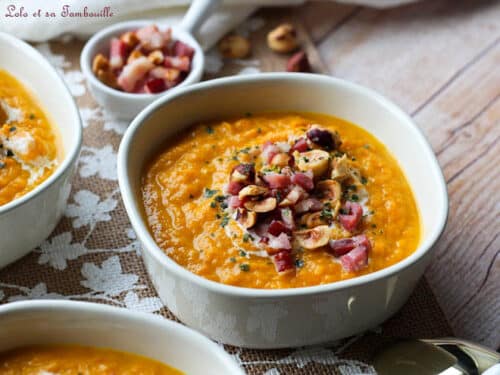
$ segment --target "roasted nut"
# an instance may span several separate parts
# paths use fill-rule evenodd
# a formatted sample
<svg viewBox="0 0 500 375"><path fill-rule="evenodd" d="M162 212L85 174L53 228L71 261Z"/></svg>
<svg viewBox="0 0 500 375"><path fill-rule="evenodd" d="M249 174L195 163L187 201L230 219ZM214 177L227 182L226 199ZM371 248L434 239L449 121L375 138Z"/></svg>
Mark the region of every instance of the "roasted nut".
<svg viewBox="0 0 500 375"><path fill-rule="evenodd" d="M275 209L277 204L277 200L273 197L270 197L260 201L249 201L245 203L244 202L244 207L251 211L257 212L258 213L262 213L269 212Z"/></svg>
<svg viewBox="0 0 500 375"><path fill-rule="evenodd" d="M312 213L305 214L300 218L299 223L299 224L304 225L308 228L313 228L322 225L326 224L325 223L324 217L322 216L322 212L316 212Z"/></svg>
<svg viewBox="0 0 500 375"><path fill-rule="evenodd" d="M282 167L288 166L290 158L290 157L288 154L284 153L278 153L272 158L271 163L273 165L274 165Z"/></svg>
<svg viewBox="0 0 500 375"><path fill-rule="evenodd" d="M297 34L295 28L290 24L285 24L280 25L268 33L267 37L267 41L268 47L272 50L276 52L283 53L288 53L294 51L298 46Z"/></svg>
<svg viewBox="0 0 500 375"><path fill-rule="evenodd" d="M147 56L148 60L152 62L153 64L158 65L162 64L164 60L164 56L162 52L160 50L156 50L152 52Z"/></svg>
<svg viewBox="0 0 500 375"><path fill-rule="evenodd" d="M117 77L109 70L102 70L102 69L97 71L96 75L98 79L106 85L113 88L118 88Z"/></svg>
<svg viewBox="0 0 500 375"><path fill-rule="evenodd" d="M320 198L322 202L327 201L332 201L332 200L336 201L341 199L342 190L340 183L334 180L325 180L317 182L316 189L320 195L319 199Z"/></svg>
<svg viewBox="0 0 500 375"><path fill-rule="evenodd" d="M249 185L240 190L238 196L240 200L242 200L246 197L254 197L265 194L268 192L268 188L261 186L253 185Z"/></svg>
<svg viewBox="0 0 500 375"><path fill-rule="evenodd" d="M331 178L335 180L342 181L348 178L352 178L359 181L361 179L361 175L357 169L353 167L351 162L345 154L341 157L337 157L333 159L331 163L332 169Z"/></svg>
<svg viewBox="0 0 500 375"><path fill-rule="evenodd" d="M135 33L136 32L131 31L123 34L120 38L129 48L130 49L135 47L139 42L139 40Z"/></svg>
<svg viewBox="0 0 500 375"><path fill-rule="evenodd" d="M321 225L314 228L300 231L293 232L295 239L300 246L305 249L315 249L327 245L330 238L330 228L326 225Z"/></svg>
<svg viewBox="0 0 500 375"><path fill-rule="evenodd" d="M228 58L244 58L249 55L251 47L250 42L245 38L241 36L237 35L228 35L221 40L218 45L219 51L223 57Z"/></svg>
<svg viewBox="0 0 500 375"><path fill-rule="evenodd" d="M249 163L242 163L233 168L233 170L231 174L231 181L250 183L254 182L255 178L255 168L253 164Z"/></svg>
<svg viewBox="0 0 500 375"><path fill-rule="evenodd" d="M238 208L236 214L236 219L243 227L247 229L250 228L255 225L257 217L257 216L256 212L251 211L247 211L247 210L242 208Z"/></svg>
<svg viewBox="0 0 500 375"><path fill-rule="evenodd" d="M321 150L310 150L312 151L302 152L304 153L294 152L295 163L300 170L305 171L311 170L315 177L321 176L327 171L329 164L329 153L325 151Z"/></svg>
<svg viewBox="0 0 500 375"><path fill-rule="evenodd" d="M311 72L312 70L309 61L305 52L304 51L300 51L293 55L288 61L286 67L286 71L289 72Z"/></svg>
<svg viewBox="0 0 500 375"><path fill-rule="evenodd" d="M135 50L131 52L127 60L127 64L129 64L133 61L141 57L144 57L144 54L139 50Z"/></svg>
<svg viewBox="0 0 500 375"><path fill-rule="evenodd" d="M316 124L313 124L307 132L306 134L308 139L313 143L327 150L334 150L338 148L341 144L340 135L336 132L332 132L329 130L323 128Z"/></svg>
<svg viewBox="0 0 500 375"><path fill-rule="evenodd" d="M96 75L99 70L103 70L105 71L109 69L109 60L104 55L99 53L94 57L92 65L92 70Z"/></svg>

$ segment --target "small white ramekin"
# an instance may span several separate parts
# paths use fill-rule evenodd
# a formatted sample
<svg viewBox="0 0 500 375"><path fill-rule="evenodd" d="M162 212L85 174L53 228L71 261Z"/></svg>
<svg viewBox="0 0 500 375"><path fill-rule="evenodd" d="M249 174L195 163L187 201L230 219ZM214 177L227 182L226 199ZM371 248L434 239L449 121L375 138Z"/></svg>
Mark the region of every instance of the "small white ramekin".
<svg viewBox="0 0 500 375"><path fill-rule="evenodd" d="M349 82L321 75L280 73L226 78L205 82L181 89L154 102L136 117L123 137L118 156L118 170L119 182L125 206L133 226L143 246L143 257L151 279L161 298L175 315L188 325L219 341L238 346L258 348L278 348L316 344L352 335L376 326L398 311L413 290L433 255L433 247L443 230L447 219L448 203L446 186L441 171L431 148L411 118L389 101L371 90ZM193 124L212 119L221 119L263 111L302 111L322 113L346 119L366 129L384 143L399 162L413 190L422 221L422 239L416 251L400 262L377 272L330 284L291 289L271 290L243 288L220 284L193 274L170 259L156 244L146 224L141 195L141 182L146 162L163 148L167 139L174 139L176 133Z"/></svg>
<svg viewBox="0 0 500 375"><path fill-rule="evenodd" d="M19 39L4 33L0 33L0 68L15 76L36 98L49 120L54 126L59 137L63 156L58 167L50 177L30 192L19 198L0 207L0 268L23 256L46 239L53 230L64 212L70 189L70 178L75 168L80 151L82 139L82 128L80 116L74 101L63 80L47 60L35 49Z"/></svg>
<svg viewBox="0 0 500 375"><path fill-rule="evenodd" d="M186 43L192 47L195 51L191 65L191 70L186 78L178 85L164 92L156 94L140 94L123 92L112 88L99 81L92 71L92 62L95 55L102 52L105 56L109 54L109 43L112 37L116 37L127 31L134 30L144 26L153 24L154 22L150 20L137 20L115 24L100 31L87 41L82 51L80 58L80 65L89 87L95 99L100 104L115 117L121 119L130 120L138 114L144 108L158 98L178 88L200 81L203 73L204 65L204 54L202 49L194 37L187 31L180 27L172 27L172 38ZM167 25L157 25L162 29L166 29Z"/></svg>
<svg viewBox="0 0 500 375"><path fill-rule="evenodd" d="M54 300L40 300L9 303L0 307L0 352L31 345L70 344L113 349L141 355L160 361L191 375L244 375L243 371L221 347L200 334L178 323L173 322L156 315L136 312L125 309L94 303Z"/></svg>

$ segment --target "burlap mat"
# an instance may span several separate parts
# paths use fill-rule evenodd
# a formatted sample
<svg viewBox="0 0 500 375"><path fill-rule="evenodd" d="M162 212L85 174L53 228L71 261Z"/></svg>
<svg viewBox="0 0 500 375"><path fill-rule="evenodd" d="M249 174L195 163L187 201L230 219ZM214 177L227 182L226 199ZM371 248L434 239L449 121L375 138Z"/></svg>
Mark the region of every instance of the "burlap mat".
<svg viewBox="0 0 500 375"><path fill-rule="evenodd" d="M61 298L99 302L162 315L169 319L175 319L160 301L147 277L146 272L139 254L139 245L132 230L120 198L116 172L116 155L121 137L127 125L107 117L95 103L87 90L79 65L79 56L82 46L80 42L69 41L35 45L62 73L78 103L84 122L84 146L78 168L72 182L72 190L66 215L48 240L24 258L0 271L0 304L22 299L49 298ZM422 280L408 302L399 313L373 332L320 347L272 351L248 350L232 347L225 347L244 367L249 374L277 375L282 374L370 374L375 373L370 363L373 353L382 345L394 337L417 337L424 338L450 335L451 331L426 281ZM209 69L216 74L221 63L213 53L209 58ZM254 73L258 68L253 60L251 67L238 66L231 69Z"/></svg>

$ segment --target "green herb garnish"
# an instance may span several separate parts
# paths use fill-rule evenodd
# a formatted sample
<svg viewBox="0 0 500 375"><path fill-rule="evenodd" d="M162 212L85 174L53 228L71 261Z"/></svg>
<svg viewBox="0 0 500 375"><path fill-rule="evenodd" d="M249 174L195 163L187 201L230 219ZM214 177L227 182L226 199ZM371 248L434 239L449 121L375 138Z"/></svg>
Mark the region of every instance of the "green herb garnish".
<svg viewBox="0 0 500 375"><path fill-rule="evenodd" d="M219 191L215 189L213 190L206 188L205 189L203 194L205 198L209 198L215 195L215 194Z"/></svg>
<svg viewBox="0 0 500 375"><path fill-rule="evenodd" d="M213 134L214 133L214 129L210 126L207 126L206 128L206 132L209 134Z"/></svg>
<svg viewBox="0 0 500 375"><path fill-rule="evenodd" d="M302 268L304 265L305 264L303 260L301 259L297 259L295 262L295 266L298 268Z"/></svg>
<svg viewBox="0 0 500 375"><path fill-rule="evenodd" d="M242 271L247 272L250 270L250 265L245 263L241 264L239 265L241 266L239 266Z"/></svg>

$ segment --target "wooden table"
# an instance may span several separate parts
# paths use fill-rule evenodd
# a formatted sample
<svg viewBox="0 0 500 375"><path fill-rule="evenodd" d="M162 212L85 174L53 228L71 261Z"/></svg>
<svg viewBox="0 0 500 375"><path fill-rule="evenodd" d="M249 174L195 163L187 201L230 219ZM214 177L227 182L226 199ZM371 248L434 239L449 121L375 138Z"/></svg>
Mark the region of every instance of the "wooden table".
<svg viewBox="0 0 500 375"><path fill-rule="evenodd" d="M270 52L264 43L267 32L282 21L292 21L298 28L305 47L316 71L347 79L375 89L394 101L412 116L428 138L438 158L447 182L450 200L450 210L447 228L438 243L435 259L425 274L456 336L467 338L495 348L500 348L500 168L500 1L470 1L438 0L426 1L389 10L377 10L328 2L313 2L297 8L262 9L255 15L266 20L263 27L251 34L254 55L260 62L260 70L283 70L286 58ZM230 64L225 69L229 75L242 68Z"/></svg>

